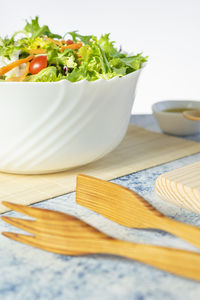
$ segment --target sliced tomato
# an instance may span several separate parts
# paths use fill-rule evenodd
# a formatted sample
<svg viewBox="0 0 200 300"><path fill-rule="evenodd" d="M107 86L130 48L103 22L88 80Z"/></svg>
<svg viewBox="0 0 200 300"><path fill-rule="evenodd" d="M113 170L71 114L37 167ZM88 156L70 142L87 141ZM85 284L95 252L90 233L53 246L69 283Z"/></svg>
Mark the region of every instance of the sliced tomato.
<svg viewBox="0 0 200 300"><path fill-rule="evenodd" d="M41 70L47 67L47 56L45 55L41 55L36 57L30 62L30 65L29 70L32 75L39 73Z"/></svg>

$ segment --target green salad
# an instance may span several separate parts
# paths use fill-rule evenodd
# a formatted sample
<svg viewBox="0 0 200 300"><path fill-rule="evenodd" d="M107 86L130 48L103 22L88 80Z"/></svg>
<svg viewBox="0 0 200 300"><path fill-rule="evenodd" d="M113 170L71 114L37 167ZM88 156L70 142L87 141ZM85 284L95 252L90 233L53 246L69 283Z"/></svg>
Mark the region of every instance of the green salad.
<svg viewBox="0 0 200 300"><path fill-rule="evenodd" d="M113 41L110 41L109 34L105 34L98 38L93 35L80 35L77 31L69 32L63 36L51 32L48 26L45 25L41 27L39 24L38 17L28 22L27 20L25 28L14 33L11 38L0 38L0 81L20 81L43 82L54 82L64 79L75 82L85 79L89 81L94 81L102 78L107 80L116 76L120 77L135 71L141 68L143 63L147 61L147 57L143 57L141 53L129 56L116 48Z"/></svg>

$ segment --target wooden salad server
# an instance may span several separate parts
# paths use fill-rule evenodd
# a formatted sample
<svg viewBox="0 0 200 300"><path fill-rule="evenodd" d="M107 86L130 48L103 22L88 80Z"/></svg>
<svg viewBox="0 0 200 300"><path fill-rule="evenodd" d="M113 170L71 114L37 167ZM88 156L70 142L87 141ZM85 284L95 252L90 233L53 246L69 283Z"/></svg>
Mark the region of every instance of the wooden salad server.
<svg viewBox="0 0 200 300"><path fill-rule="evenodd" d="M11 209L34 218L30 220L4 216L1 217L2 220L23 230L24 230L32 235L7 232L1 233L6 237L38 248L56 253L75 256L79 255L98 254L108 254L130 258L149 265L171 273L195 280L200 281L200 255L194 252L144 244L140 244L119 240L105 234L77 218L64 213L6 202L1 203Z"/></svg>
<svg viewBox="0 0 200 300"><path fill-rule="evenodd" d="M77 176L76 199L77 203L90 209L104 216L113 221L125 226L133 228L148 228L164 230L185 240L200 249L200 228L171 219L160 212L134 191L119 185L99 179L89 176L81 174Z"/></svg>
<svg viewBox="0 0 200 300"><path fill-rule="evenodd" d="M186 118L190 120L196 121L200 121L200 110L196 110L188 111L187 110L183 112L183 116Z"/></svg>

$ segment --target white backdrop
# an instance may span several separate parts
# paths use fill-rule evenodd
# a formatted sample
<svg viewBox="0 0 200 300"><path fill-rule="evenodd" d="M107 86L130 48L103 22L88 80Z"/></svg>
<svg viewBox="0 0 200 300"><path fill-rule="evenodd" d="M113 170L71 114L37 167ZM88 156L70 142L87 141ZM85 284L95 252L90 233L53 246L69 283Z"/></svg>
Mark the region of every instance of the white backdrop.
<svg viewBox="0 0 200 300"><path fill-rule="evenodd" d="M63 34L68 31L77 30L82 34L91 34L98 35L109 32L111 33L111 38L121 44L125 50L133 52L143 52L143 54L149 56L149 61L140 79L137 92L137 96L133 108L133 113L150 113L152 104L158 100L171 99L193 99L200 100L200 40L199 36L200 26L200 0L125 0L121 1L113 0L101 0L97 1L93 0L72 0L68 1L64 0L39 0L29 1L25 0L11 1L0 0L0 35L3 36L13 32L24 27L25 23L25 19L39 15L41 25L48 25L53 32L57 32Z"/></svg>

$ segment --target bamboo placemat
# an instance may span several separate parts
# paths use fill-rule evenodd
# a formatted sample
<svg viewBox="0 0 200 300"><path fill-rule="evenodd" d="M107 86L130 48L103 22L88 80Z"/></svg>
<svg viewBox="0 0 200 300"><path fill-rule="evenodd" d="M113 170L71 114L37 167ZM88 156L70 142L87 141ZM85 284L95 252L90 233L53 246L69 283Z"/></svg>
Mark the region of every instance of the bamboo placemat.
<svg viewBox="0 0 200 300"><path fill-rule="evenodd" d="M148 168L196 153L200 152L200 143L186 140L150 131L133 125L129 125L129 128L125 137L120 145L112 152L103 158L95 162L89 164L85 166L63 172L44 175L17 175L2 173L0 173L0 201L9 201L28 205L34 203L74 191L76 184L76 177L79 173L91 175L103 179L108 180ZM7 210L2 206L0 204L0 213L4 212Z"/></svg>

